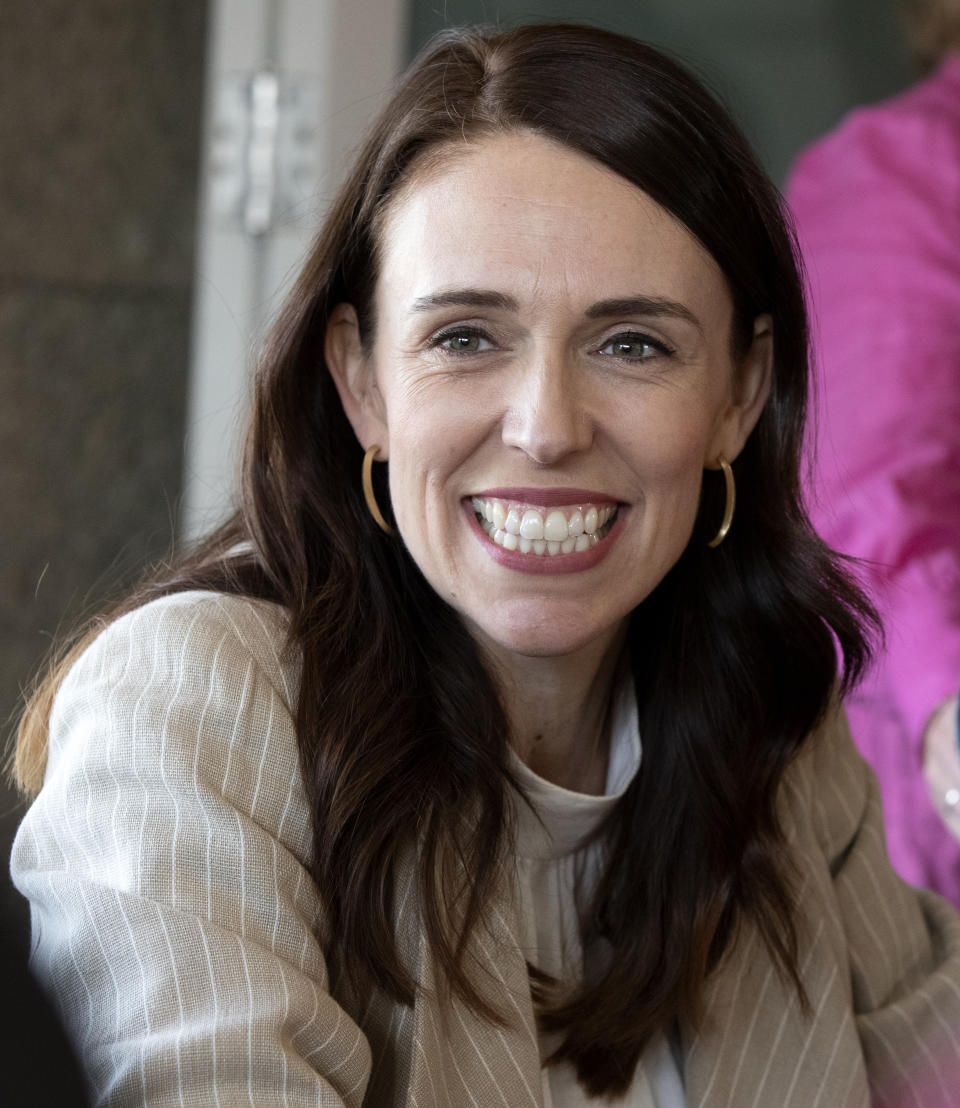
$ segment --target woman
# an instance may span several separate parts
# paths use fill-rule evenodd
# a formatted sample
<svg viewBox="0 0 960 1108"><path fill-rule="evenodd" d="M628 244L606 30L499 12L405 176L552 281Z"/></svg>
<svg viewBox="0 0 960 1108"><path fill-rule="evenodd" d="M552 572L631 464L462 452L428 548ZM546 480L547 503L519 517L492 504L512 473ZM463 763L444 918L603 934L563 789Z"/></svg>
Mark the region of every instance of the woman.
<svg viewBox="0 0 960 1108"><path fill-rule="evenodd" d="M808 528L796 492L806 375L803 298L776 196L723 111L682 68L641 44L586 27L530 27L442 35L413 66L364 147L269 342L260 367L241 512L189 561L140 591L103 630L97 626L35 699L20 742L24 780L42 764L46 709L55 690L45 782L15 844L15 878L33 903L36 967L59 997L100 1104L575 1105L619 1095L626 1105L948 1103L960 1066L960 920L935 896L904 887L886 865L875 789L834 705L839 641L849 687L865 658L866 605Z"/></svg>
<svg viewBox="0 0 960 1108"><path fill-rule="evenodd" d="M936 890L960 907L960 755L957 690L960 680L960 208L960 0L902 0L917 66L927 72L921 82L884 103L859 108L802 154L791 173L787 192L810 277L809 292L816 319L820 411L816 423L816 492L811 513L816 529L830 544L863 560L863 577L888 629L886 650L847 706L852 735L881 782L891 862L906 880Z"/></svg>

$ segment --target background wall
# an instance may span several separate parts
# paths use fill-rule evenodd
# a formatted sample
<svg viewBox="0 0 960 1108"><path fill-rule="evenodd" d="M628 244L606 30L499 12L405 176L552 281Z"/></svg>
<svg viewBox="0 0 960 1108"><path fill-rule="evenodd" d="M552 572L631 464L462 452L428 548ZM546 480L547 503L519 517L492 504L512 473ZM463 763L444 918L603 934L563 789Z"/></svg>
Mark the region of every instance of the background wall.
<svg viewBox="0 0 960 1108"><path fill-rule="evenodd" d="M206 5L196 0L32 0L3 5L0 17L0 72L4 77L0 124L0 492L4 539L0 556L0 721L19 713L20 693L57 631L170 547L181 475L182 431L186 394ZM0 793L2 859L21 810L9 790ZM24 911L17 893L0 896L0 925L20 925Z"/></svg>
<svg viewBox="0 0 960 1108"><path fill-rule="evenodd" d="M411 0L411 55L442 26L488 21L506 24L552 19L585 22L632 35L673 51L692 66L731 106L772 176L779 184L798 149L828 129L853 105L885 97L905 86L911 79L909 57L901 36L894 0L722 0L513 0Z"/></svg>
<svg viewBox="0 0 960 1108"><path fill-rule="evenodd" d="M206 21L203 0L32 0L0 8L0 272L0 487L4 539L0 561L0 721L18 715L21 691L56 633L171 546L181 487ZM411 54L442 25L487 20L575 19L621 30L666 46L692 62L733 106L776 180L799 147L832 125L848 107L895 92L911 79L891 0L584 0L488 0L410 0L408 41ZM14 927L23 942L25 912L19 897L5 886L0 896L0 926ZM0 787L0 848L3 858L22 807Z"/></svg>

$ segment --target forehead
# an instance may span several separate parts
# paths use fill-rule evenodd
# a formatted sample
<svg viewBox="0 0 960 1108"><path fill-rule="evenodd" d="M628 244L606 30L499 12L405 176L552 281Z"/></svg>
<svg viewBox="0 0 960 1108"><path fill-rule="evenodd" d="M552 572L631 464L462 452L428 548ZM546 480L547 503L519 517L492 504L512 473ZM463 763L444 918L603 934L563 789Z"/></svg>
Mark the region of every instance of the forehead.
<svg viewBox="0 0 960 1108"><path fill-rule="evenodd" d="M680 221L635 185L603 165L551 139L525 132L494 135L443 149L414 171L390 204L382 224L380 244L380 283L391 298L401 291L412 300L444 286L469 285L501 289L520 299L562 295L594 301L609 296L652 294L682 300L708 322L726 329L732 308L728 284L714 259Z"/></svg>

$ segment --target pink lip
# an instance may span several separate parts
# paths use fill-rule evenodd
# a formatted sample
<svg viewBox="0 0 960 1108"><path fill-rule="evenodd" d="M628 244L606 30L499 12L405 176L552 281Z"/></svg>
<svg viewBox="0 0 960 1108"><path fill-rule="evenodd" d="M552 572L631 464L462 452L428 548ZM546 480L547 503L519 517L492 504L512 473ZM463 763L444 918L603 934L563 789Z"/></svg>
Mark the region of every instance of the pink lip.
<svg viewBox="0 0 960 1108"><path fill-rule="evenodd" d="M608 534L596 545L584 551L551 556L547 554L538 556L509 550L494 543L480 528L470 501L464 502L464 510L471 528L491 559L505 568L532 575L559 575L585 571L597 565L607 556L623 528L626 514L620 511ZM506 491L511 495L503 496L503 491L489 491L481 495L503 499L524 500L547 507L552 503L535 498L547 490L514 489ZM558 505L582 502L597 503L618 503L607 496L598 500L590 499L594 494L582 494L582 500L575 496L571 499L559 499L551 502ZM518 493L527 494L537 494L533 498L517 496ZM578 490L555 490L567 495Z"/></svg>
<svg viewBox="0 0 960 1108"><path fill-rule="evenodd" d="M482 490L472 494L481 499L488 498L537 505L544 507L567 506L587 503L597 505L617 504L617 500L607 494L574 488L550 488L507 487Z"/></svg>

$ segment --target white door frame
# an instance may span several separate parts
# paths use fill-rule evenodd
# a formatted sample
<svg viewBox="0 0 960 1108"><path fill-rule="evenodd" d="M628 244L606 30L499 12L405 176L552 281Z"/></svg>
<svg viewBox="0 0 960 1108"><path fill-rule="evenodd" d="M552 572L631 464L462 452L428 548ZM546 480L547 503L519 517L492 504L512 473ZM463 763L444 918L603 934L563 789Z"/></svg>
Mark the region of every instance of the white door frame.
<svg viewBox="0 0 960 1108"><path fill-rule="evenodd" d="M236 504L236 481L243 428L246 423L252 367L265 330L300 263L361 136L385 98L402 64L407 13L405 0L211 0L192 338L180 534L193 540L225 518Z"/></svg>

